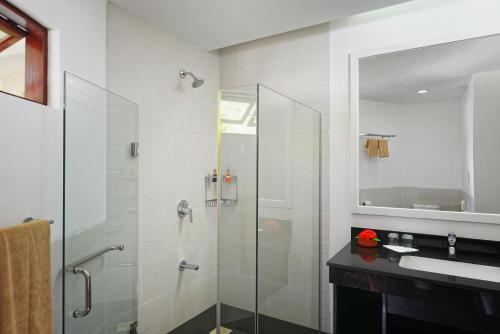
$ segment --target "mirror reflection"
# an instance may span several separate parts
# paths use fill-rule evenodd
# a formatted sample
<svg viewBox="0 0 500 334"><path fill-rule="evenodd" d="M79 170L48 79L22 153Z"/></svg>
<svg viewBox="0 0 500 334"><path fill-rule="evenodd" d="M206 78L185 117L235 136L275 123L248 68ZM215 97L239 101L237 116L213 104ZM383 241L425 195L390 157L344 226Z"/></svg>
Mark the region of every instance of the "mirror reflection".
<svg viewBox="0 0 500 334"><path fill-rule="evenodd" d="M359 205L462 212L500 213L500 98L500 35L491 36L364 58L359 61Z"/></svg>

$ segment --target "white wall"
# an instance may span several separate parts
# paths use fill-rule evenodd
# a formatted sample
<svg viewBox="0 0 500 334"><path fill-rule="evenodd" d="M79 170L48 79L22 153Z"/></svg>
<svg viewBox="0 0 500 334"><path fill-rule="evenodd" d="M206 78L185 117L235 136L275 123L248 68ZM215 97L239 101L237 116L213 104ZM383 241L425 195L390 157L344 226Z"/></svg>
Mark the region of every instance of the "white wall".
<svg viewBox="0 0 500 334"><path fill-rule="evenodd" d="M217 165L217 93L219 85L219 59L217 54L204 52L114 5L108 4L108 42L107 85L109 89L139 104L139 140L140 144L139 181L139 333L164 334L216 304L217 252L217 235L216 208L205 208L204 203L204 176ZM183 220L178 219L176 208L180 199L186 199L193 210L194 220L191 224L187 217ZM205 79L204 85L197 89L191 88L191 78L179 79L179 71L182 67ZM182 259L200 265L199 271L187 271L180 273L177 266Z"/></svg>
<svg viewBox="0 0 500 334"><path fill-rule="evenodd" d="M2 206L0 227L16 224L28 216L55 219L56 223L52 227L52 240L54 292L53 300L54 332L61 332L61 283L60 272L62 257L60 239L62 235L62 136L63 126L61 105L62 87L62 72L66 70L82 76L101 85L105 84L105 29L106 9L104 0L75 1L53 0L40 1L34 0L13 0L12 3L49 28L49 103L52 108L30 102L0 93L0 131L3 144L1 153L3 157L0 167L0 184L9 185L1 193Z"/></svg>
<svg viewBox="0 0 500 334"><path fill-rule="evenodd" d="M62 111L61 107L62 71L70 71L100 85L105 84L105 29L106 9L104 0L79 1L70 3L62 0L39 1L27 0L15 0L11 2L29 14L50 29L50 44L49 67L50 76L49 89L51 97L51 108L0 93L0 105L5 106L7 113L3 112L1 117L6 117L6 121L0 123L0 129L6 140L12 144L24 141L25 145L18 147L0 167L0 183L7 184L13 176L12 170L2 170L18 165L22 158L32 156L34 160L30 165L16 171L16 178L30 180L36 176L40 185L40 198L22 203L28 206L23 212L17 200L25 195L25 190L20 187L14 188L4 203L5 207L10 209L3 211L2 215L7 221L5 225L11 224L29 215L56 219L58 223L53 227L52 238L59 238L62 233L61 217L62 211ZM27 133L34 143L42 144L43 154L39 145L31 145L24 138ZM44 211L30 212L29 206L43 208ZM17 119L16 127L12 126L13 119ZM40 159L35 164L38 155Z"/></svg>
<svg viewBox="0 0 500 334"><path fill-rule="evenodd" d="M473 76L473 87L474 137L473 145L474 155L474 203L476 212L496 213L500 213L500 180L497 176L500 166L500 157L497 152L497 145L500 141L500 133L499 129L500 123L500 97L498 93L500 88L500 71L478 73Z"/></svg>
<svg viewBox="0 0 500 334"><path fill-rule="evenodd" d="M462 114L461 100L451 100L428 103L410 104L396 104L364 100L360 100L360 133L383 133L396 134L397 138L389 139L389 150L390 156L386 158L369 158L364 146L364 140L360 140L360 189L399 187L410 187L440 189L461 189L461 172Z"/></svg>
<svg viewBox="0 0 500 334"><path fill-rule="evenodd" d="M328 63L330 50L328 40L328 25L324 24L246 43L220 50L220 57L221 88L226 89L251 84L261 83L287 96L308 106L320 111L322 125L321 134L322 138L321 147L321 176L322 182L321 197L322 249L321 264L327 263L328 258L329 212L328 202L329 167L329 129L328 125L329 111L328 99L329 93ZM324 331L328 331L330 315L328 301L328 271L325 265L321 265L322 271L321 299L322 309L321 319ZM295 239L301 241L300 236Z"/></svg>

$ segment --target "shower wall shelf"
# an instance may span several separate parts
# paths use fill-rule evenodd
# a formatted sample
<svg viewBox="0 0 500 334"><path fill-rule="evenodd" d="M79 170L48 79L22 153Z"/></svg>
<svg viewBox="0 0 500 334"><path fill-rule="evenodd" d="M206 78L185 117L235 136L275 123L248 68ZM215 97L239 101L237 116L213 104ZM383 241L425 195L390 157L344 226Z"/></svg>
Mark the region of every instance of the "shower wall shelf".
<svg viewBox="0 0 500 334"><path fill-rule="evenodd" d="M221 199L221 205L222 207L226 207L237 206L238 202L238 200L228 199ZM206 200L206 207L217 207L217 199L212 199L210 200Z"/></svg>
<svg viewBox="0 0 500 334"><path fill-rule="evenodd" d="M205 203L206 207L217 207L217 186L219 181L221 194L220 205L223 207L230 207L238 205L238 176L231 176L231 182L225 182L224 175L221 180L218 176L213 176L209 175L205 177Z"/></svg>

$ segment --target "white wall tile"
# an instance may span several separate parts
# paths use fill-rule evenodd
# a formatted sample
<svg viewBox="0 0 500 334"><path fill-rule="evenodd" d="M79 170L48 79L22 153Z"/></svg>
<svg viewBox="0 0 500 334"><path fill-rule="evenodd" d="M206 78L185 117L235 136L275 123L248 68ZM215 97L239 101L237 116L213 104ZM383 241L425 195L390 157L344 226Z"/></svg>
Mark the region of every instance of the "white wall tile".
<svg viewBox="0 0 500 334"><path fill-rule="evenodd" d="M108 29L108 88L138 102L139 106L140 175L139 180L139 332L149 334L166 333L210 307L216 303L216 289L217 232L215 208L204 208L204 176L212 169L217 167L217 93L219 85L219 62L217 53L206 53L110 3ZM176 207L180 199L186 199L193 209L194 221L190 224L187 217L182 220L177 216ZM197 89L192 88L190 79L179 79L179 71L182 67L205 79L205 84ZM181 260L200 265L200 270L179 272L178 265Z"/></svg>

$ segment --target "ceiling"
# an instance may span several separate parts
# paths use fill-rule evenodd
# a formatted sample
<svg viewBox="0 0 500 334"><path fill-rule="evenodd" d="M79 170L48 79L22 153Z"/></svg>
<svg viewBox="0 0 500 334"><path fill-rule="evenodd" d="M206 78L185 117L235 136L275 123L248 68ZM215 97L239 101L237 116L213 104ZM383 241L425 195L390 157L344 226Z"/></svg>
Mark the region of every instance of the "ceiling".
<svg viewBox="0 0 500 334"><path fill-rule="evenodd" d="M383 102L403 104L430 102L462 98L464 94L472 75L475 73L500 70L500 35L468 40L383 55L361 59L359 71L360 75L360 98ZM417 94L417 90L428 89L429 93L423 95Z"/></svg>
<svg viewBox="0 0 500 334"><path fill-rule="evenodd" d="M206 50L213 50L318 24L360 13L377 9L404 2L410 0L139 0L110 0L131 12L144 18L162 28Z"/></svg>

